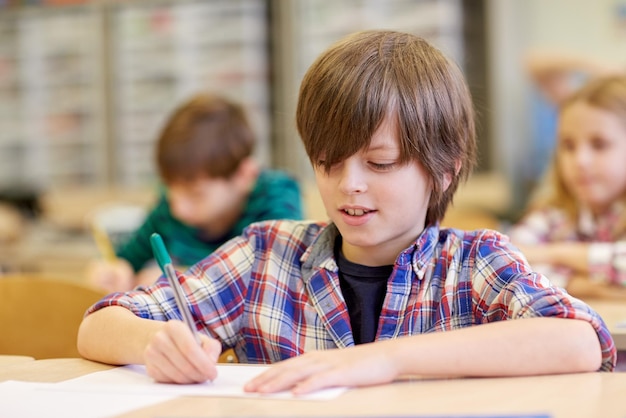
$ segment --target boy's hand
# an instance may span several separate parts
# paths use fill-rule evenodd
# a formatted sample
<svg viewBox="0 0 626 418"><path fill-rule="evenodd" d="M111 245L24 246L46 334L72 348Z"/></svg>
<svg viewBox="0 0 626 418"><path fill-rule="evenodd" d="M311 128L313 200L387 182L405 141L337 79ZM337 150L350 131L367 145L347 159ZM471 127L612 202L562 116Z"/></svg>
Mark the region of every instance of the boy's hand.
<svg viewBox="0 0 626 418"><path fill-rule="evenodd" d="M135 286L143 285L144 286L148 286L156 282L163 273L158 265L151 265L141 269L135 276Z"/></svg>
<svg viewBox="0 0 626 418"><path fill-rule="evenodd" d="M246 384L244 390L248 392L271 393L290 389L294 394L302 394L329 387L344 386L365 386L392 382L399 374L395 363L386 351L386 343L371 343L345 349L336 349L306 353L298 357L286 360L274 365L268 370Z"/></svg>
<svg viewBox="0 0 626 418"><path fill-rule="evenodd" d="M220 342L205 335L199 335L202 345L198 344L190 330L182 321L170 320L165 323L162 329L154 335L144 351L144 361L148 375L158 382L183 384L198 383L217 378L217 370L216 365L222 348Z"/></svg>
<svg viewBox="0 0 626 418"><path fill-rule="evenodd" d="M134 286L135 276L131 266L125 259L118 259L112 262L97 260L90 263L87 268L87 278L89 283L94 286L109 292L121 292L131 290Z"/></svg>

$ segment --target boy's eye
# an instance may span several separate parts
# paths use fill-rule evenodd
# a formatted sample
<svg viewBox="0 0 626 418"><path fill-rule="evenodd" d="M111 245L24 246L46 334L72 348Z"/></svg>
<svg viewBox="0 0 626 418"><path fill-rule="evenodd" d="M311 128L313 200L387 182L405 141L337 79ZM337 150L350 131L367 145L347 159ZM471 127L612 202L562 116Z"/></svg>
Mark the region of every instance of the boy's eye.
<svg viewBox="0 0 626 418"><path fill-rule="evenodd" d="M392 169L395 167L396 163L383 163L369 162L369 165L376 170L381 171L387 171Z"/></svg>

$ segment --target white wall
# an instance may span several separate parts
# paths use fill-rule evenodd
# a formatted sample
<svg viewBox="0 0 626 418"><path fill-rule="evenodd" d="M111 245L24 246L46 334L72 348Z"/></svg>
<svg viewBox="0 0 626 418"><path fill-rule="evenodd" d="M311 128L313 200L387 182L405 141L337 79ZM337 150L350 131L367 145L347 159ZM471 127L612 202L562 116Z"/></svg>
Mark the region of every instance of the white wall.
<svg viewBox="0 0 626 418"><path fill-rule="evenodd" d="M618 6L622 5L626 7L626 2L617 0L525 0L524 3L528 10L529 26L528 35L528 46L540 46L559 47L570 50L583 52L592 56L613 61L617 59L623 63L626 59L626 28L619 26Z"/></svg>

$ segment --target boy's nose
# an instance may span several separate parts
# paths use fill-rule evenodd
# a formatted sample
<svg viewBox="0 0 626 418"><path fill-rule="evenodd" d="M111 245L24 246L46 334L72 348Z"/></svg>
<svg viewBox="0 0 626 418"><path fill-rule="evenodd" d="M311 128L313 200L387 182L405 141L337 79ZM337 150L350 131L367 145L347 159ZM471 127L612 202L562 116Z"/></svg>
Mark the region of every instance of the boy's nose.
<svg viewBox="0 0 626 418"><path fill-rule="evenodd" d="M362 193L367 190L367 185L365 179L365 174L363 168L356 162L347 162L344 165L341 173L340 186L341 191L347 194Z"/></svg>

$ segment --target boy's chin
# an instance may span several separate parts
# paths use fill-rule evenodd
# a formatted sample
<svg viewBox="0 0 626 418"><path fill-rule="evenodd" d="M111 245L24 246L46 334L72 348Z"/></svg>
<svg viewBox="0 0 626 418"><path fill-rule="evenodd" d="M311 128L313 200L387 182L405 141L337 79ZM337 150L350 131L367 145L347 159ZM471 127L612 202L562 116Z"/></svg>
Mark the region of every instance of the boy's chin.
<svg viewBox="0 0 626 418"><path fill-rule="evenodd" d="M210 230L209 226L209 222L196 221L198 220L194 221L182 221L183 223L189 227L196 228L202 230Z"/></svg>

